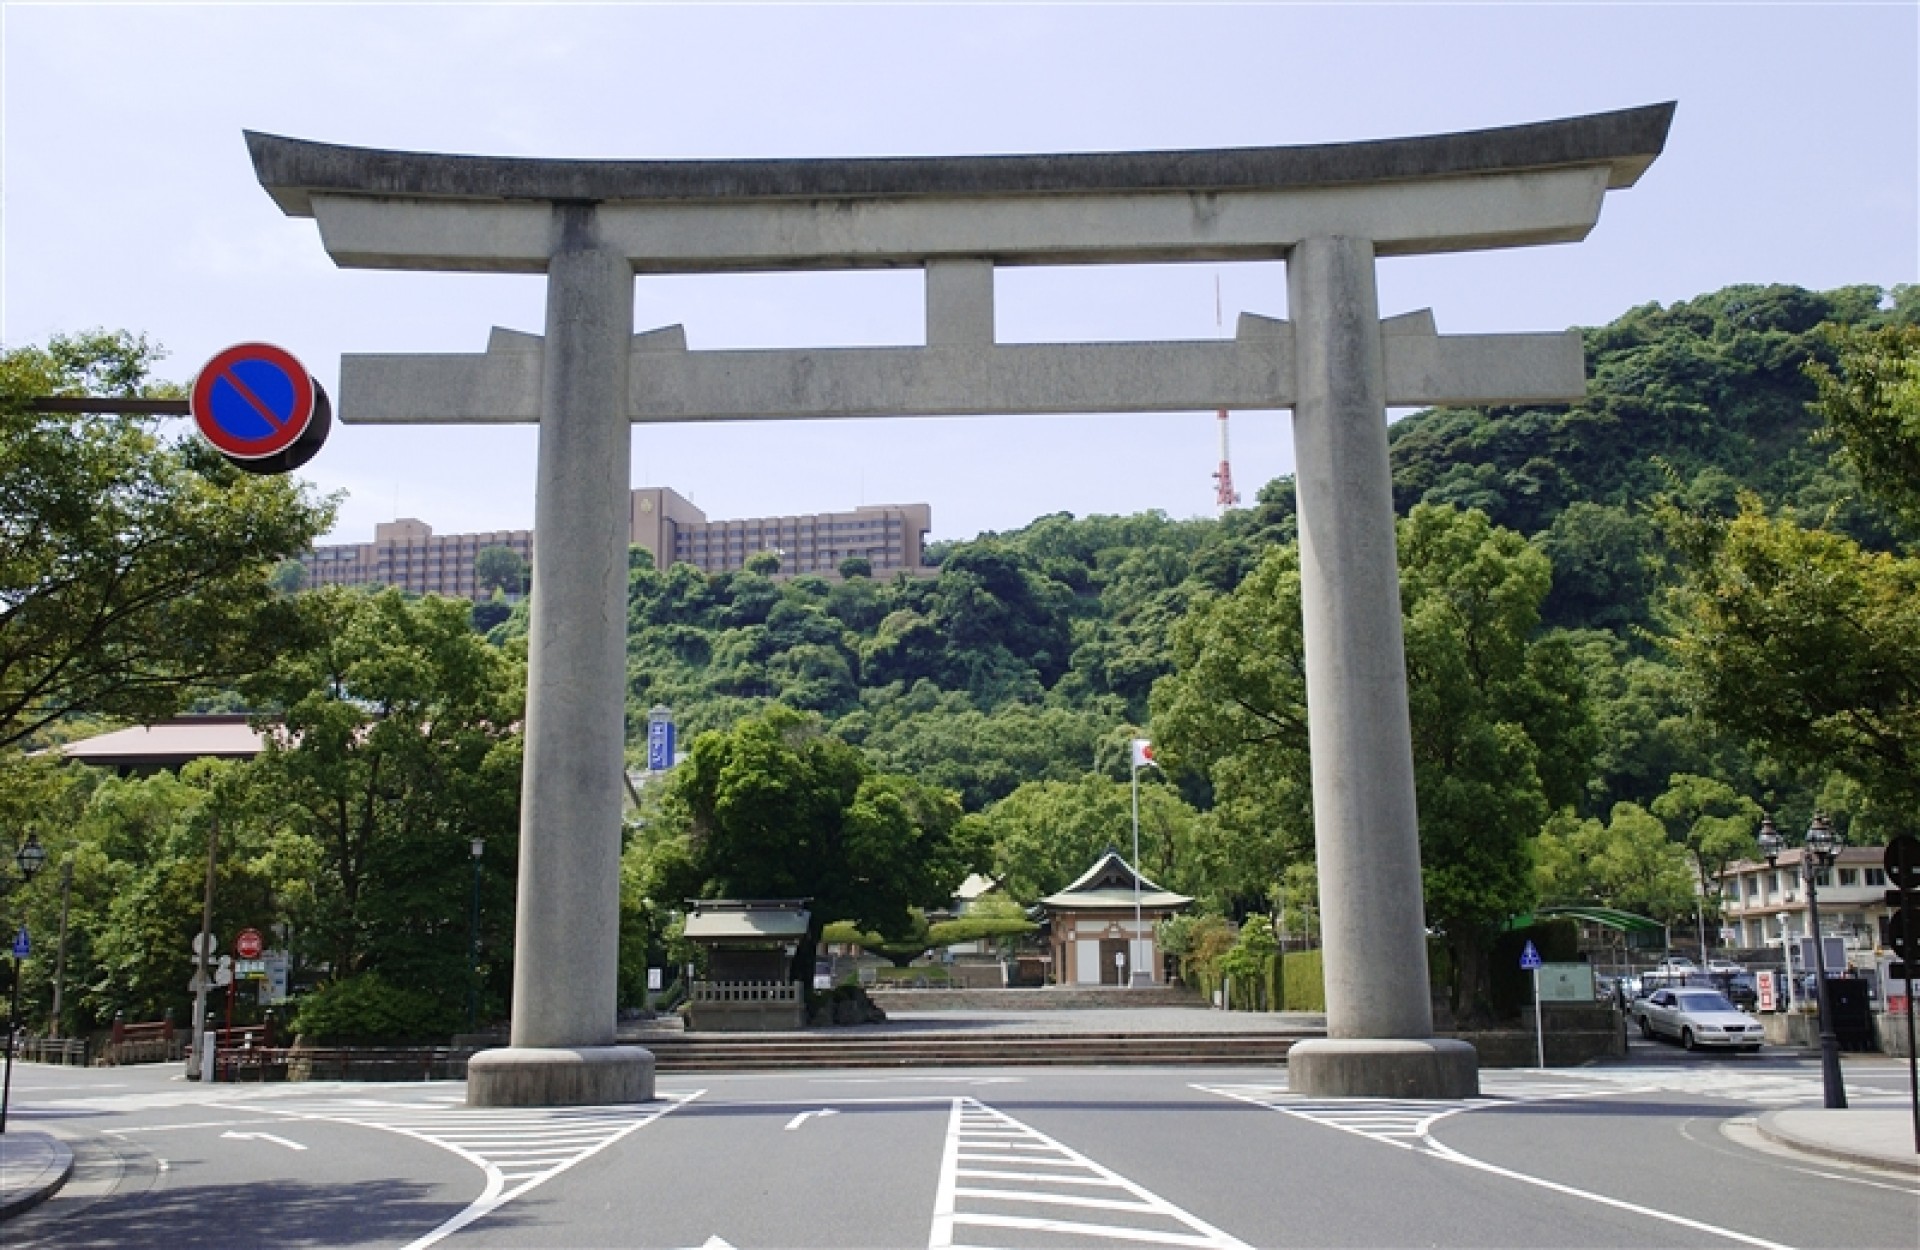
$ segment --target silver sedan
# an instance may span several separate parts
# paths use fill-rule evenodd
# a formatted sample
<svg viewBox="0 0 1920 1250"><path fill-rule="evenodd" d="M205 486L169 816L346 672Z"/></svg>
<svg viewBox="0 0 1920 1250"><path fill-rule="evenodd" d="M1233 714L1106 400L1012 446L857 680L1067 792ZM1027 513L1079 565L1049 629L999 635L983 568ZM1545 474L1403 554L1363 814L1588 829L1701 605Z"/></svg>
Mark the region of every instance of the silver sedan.
<svg viewBox="0 0 1920 1250"><path fill-rule="evenodd" d="M1639 1001L1636 1010L1643 1036L1650 1039L1660 1036L1672 1037L1689 1051L1701 1046L1730 1046L1749 1052L1759 1051L1765 1030L1757 1019L1738 1009L1721 992L1705 989L1676 988L1659 990Z"/></svg>

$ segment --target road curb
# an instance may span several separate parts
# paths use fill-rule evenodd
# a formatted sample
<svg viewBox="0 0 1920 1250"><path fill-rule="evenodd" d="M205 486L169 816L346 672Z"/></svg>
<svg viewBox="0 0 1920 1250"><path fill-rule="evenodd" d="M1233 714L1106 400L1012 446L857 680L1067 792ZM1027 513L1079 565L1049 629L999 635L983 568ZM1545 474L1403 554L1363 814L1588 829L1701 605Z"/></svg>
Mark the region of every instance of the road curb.
<svg viewBox="0 0 1920 1250"><path fill-rule="evenodd" d="M0 1185L0 1222L29 1210L54 1194L66 1183L74 1167L74 1154L65 1142L44 1133L7 1134L0 1141L0 1158L4 1158L7 1171L33 1172L16 1181L10 1176ZM28 1156L15 1162L16 1155Z"/></svg>
<svg viewBox="0 0 1920 1250"><path fill-rule="evenodd" d="M1778 1145L1802 1152L1856 1165L1920 1175L1920 1157L1903 1158L1879 1152L1856 1149L1830 1142L1813 1140L1803 1135L1785 1131L1777 1123L1780 1110L1765 1112L1754 1120L1755 1131L1763 1138Z"/></svg>

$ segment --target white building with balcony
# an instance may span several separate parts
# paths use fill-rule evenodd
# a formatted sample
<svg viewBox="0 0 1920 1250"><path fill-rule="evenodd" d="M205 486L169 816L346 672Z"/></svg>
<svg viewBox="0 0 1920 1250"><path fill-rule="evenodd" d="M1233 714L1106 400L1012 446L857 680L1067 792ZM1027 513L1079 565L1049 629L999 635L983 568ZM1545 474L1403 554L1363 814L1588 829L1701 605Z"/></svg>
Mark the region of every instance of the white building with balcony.
<svg viewBox="0 0 1920 1250"><path fill-rule="evenodd" d="M1725 938L1734 946L1753 950L1779 944L1783 936L1791 938L1811 936L1807 891L1801 875L1802 848L1785 849L1774 866L1765 862L1735 861L1719 877ZM1884 847L1842 847L1832 867L1816 876L1822 934L1844 937L1849 950L1871 951L1886 943L1886 921L1890 913L1883 900L1888 885L1883 866Z"/></svg>

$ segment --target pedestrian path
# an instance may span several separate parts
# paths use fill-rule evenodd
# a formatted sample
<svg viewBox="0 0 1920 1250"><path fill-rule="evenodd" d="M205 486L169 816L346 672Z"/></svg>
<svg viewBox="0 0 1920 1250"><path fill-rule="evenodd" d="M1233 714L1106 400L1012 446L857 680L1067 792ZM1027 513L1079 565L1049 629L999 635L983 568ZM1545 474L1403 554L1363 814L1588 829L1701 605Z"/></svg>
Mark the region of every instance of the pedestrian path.
<svg viewBox="0 0 1920 1250"><path fill-rule="evenodd" d="M429 1233L409 1244L406 1250L423 1250L647 1125L700 1097L704 1090L660 1094L657 1104L567 1108L472 1108L459 1101L404 1102L371 1098L342 1098L268 1101L252 1107L232 1103L237 1108L293 1118L346 1124L408 1136L452 1152L479 1167L485 1177L483 1191L472 1204Z"/></svg>
<svg viewBox="0 0 1920 1250"><path fill-rule="evenodd" d="M983 1245L1032 1247L1149 1246L1193 1248L1197 1250L1248 1250L1245 1244L1081 1154L976 1099L954 1098L928 1250L956 1250Z"/></svg>

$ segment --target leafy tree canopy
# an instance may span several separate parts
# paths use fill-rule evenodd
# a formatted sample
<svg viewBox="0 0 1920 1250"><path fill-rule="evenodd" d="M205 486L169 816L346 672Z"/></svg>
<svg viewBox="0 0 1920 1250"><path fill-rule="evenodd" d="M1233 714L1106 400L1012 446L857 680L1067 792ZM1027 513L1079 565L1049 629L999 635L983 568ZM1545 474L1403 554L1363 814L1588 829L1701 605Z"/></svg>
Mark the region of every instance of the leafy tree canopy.
<svg viewBox="0 0 1920 1250"><path fill-rule="evenodd" d="M295 624L293 607L271 580L279 562L302 553L331 522L332 506L289 479L243 474L196 438L165 435L151 419L37 413L24 402L38 395L150 396L168 390L148 378L161 350L131 334L97 331L0 353L0 749L17 744L61 718L84 712L149 721L175 713L197 692L228 685L268 664Z"/></svg>
<svg viewBox="0 0 1920 1250"><path fill-rule="evenodd" d="M827 923L845 919L889 937L910 933L913 907L944 906L967 873L985 867L985 843L952 794L900 775L874 773L859 750L824 733L817 721L778 706L742 720L729 732L710 731L697 737L688 758L674 773L665 805L635 849L648 864L649 894L656 898L807 898L816 937ZM796 954L811 961L810 948Z"/></svg>

